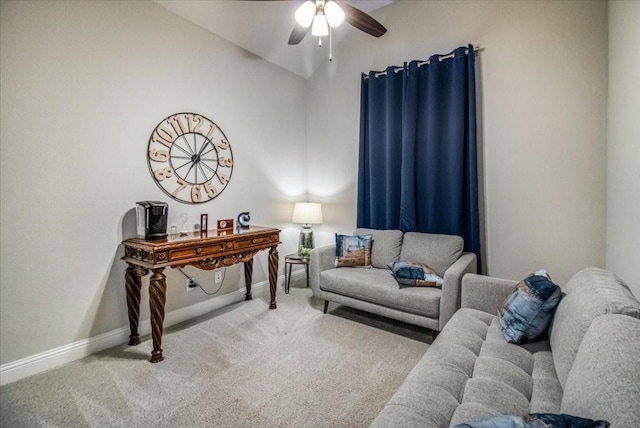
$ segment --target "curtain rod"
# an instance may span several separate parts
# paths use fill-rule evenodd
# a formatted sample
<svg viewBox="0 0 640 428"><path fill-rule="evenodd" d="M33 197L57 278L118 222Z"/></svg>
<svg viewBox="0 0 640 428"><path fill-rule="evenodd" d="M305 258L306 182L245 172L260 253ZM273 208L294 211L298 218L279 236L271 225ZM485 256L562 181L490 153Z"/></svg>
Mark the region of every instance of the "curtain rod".
<svg viewBox="0 0 640 428"><path fill-rule="evenodd" d="M442 61L446 59L453 58L455 55L453 51L452 53L438 57L439 61ZM417 63L417 68L429 64L429 60ZM478 52L485 49L480 47L474 47L474 53L477 57ZM387 75L387 71L375 73L374 75L376 78L382 75ZM404 70L404 67L398 67L394 69L394 74ZM365 75L365 79L367 79L370 77L367 75ZM466 52L468 54L468 48Z"/></svg>

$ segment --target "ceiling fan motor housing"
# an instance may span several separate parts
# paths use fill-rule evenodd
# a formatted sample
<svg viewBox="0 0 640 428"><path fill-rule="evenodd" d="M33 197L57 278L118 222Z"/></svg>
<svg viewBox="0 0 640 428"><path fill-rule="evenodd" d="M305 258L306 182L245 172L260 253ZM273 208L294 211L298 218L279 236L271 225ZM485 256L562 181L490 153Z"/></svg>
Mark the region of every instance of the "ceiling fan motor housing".
<svg viewBox="0 0 640 428"><path fill-rule="evenodd" d="M289 44L294 45L299 44L306 35L311 27L312 36L326 36L329 32L329 26L334 27L338 26L345 20L354 27L362 31L375 37L379 37L386 33L386 28L372 17L359 9L346 3L341 6L332 0L314 0L316 1L307 0L296 10L295 15L297 23L292 32L289 38Z"/></svg>

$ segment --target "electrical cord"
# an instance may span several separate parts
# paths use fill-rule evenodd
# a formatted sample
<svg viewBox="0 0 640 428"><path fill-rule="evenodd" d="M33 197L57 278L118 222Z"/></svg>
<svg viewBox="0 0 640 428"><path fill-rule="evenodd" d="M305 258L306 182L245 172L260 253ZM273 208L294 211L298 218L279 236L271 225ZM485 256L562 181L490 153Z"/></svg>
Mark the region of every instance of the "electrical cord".
<svg viewBox="0 0 640 428"><path fill-rule="evenodd" d="M206 291L203 287L192 278L188 275L180 268L178 266L178 270L187 278L191 281L198 287L200 288L202 292L208 295L213 295L217 294L220 290L223 284L226 274L226 267L223 268L223 276L219 286L217 290L211 293Z"/></svg>

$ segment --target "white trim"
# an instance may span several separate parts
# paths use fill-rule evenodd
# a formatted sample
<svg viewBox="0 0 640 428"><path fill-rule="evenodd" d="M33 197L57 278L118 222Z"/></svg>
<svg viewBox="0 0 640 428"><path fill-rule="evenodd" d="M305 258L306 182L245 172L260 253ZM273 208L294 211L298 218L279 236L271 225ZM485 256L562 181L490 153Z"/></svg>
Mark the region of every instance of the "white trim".
<svg viewBox="0 0 640 428"><path fill-rule="evenodd" d="M11 362L0 365L0 386L11 383L26 377L51 369L72 361L77 360L101 351L127 342L130 332L128 327L124 327L72 343ZM243 300L247 290L243 287L236 291L169 312L165 316L163 327L168 327L210 312ZM268 290L268 281L266 280L252 285L252 294L256 295ZM149 319L140 322L139 332L141 336L148 335L151 331ZM280 276L277 284L282 284L284 277ZM293 271L292 276L297 274Z"/></svg>

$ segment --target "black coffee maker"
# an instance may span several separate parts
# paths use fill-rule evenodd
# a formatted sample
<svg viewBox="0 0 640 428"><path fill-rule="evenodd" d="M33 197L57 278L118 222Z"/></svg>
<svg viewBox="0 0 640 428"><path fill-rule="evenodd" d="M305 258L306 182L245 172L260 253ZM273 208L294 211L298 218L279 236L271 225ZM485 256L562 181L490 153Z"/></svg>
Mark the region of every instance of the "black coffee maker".
<svg viewBox="0 0 640 428"><path fill-rule="evenodd" d="M152 240L157 239L163 239L167 237L167 226L168 206L166 202L152 201L141 201L136 203L137 229L137 233L139 237Z"/></svg>

